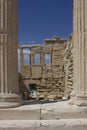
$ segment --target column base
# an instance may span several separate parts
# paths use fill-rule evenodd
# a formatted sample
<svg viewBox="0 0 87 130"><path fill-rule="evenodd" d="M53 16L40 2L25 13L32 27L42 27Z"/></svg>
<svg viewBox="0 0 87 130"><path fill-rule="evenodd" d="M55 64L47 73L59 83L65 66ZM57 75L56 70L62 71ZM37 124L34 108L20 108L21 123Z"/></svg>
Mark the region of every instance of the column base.
<svg viewBox="0 0 87 130"><path fill-rule="evenodd" d="M75 105L76 99L76 97L72 97L69 101L68 104L71 105Z"/></svg>
<svg viewBox="0 0 87 130"><path fill-rule="evenodd" d="M76 100L76 96L77 92L73 90L70 95L70 97L71 97L69 101L69 105L74 105Z"/></svg>
<svg viewBox="0 0 87 130"><path fill-rule="evenodd" d="M69 101L69 105L74 105L83 106L87 106L87 95L82 95L78 94L76 95L74 96L76 97L72 97Z"/></svg>
<svg viewBox="0 0 87 130"><path fill-rule="evenodd" d="M21 96L14 94L0 94L0 108L10 108L17 107L23 104Z"/></svg>
<svg viewBox="0 0 87 130"><path fill-rule="evenodd" d="M76 105L81 106L87 106L87 95L79 95L79 93L76 97Z"/></svg>

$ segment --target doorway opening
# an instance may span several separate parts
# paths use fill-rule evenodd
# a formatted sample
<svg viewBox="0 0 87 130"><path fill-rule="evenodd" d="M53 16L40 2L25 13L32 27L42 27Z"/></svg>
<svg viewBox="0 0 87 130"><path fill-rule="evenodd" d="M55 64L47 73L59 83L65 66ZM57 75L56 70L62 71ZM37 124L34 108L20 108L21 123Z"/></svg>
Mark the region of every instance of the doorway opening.
<svg viewBox="0 0 87 130"><path fill-rule="evenodd" d="M32 99L36 99L37 97L37 89L36 84L29 84L30 95L28 96Z"/></svg>

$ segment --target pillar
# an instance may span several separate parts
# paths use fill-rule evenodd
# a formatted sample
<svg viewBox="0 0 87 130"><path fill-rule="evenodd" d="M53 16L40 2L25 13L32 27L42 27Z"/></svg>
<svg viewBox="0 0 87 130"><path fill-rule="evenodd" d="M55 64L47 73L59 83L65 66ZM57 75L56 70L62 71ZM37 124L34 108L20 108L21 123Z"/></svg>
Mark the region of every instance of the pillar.
<svg viewBox="0 0 87 130"><path fill-rule="evenodd" d="M31 67L31 48L29 48L30 50L29 58L30 64Z"/></svg>
<svg viewBox="0 0 87 130"><path fill-rule="evenodd" d="M22 104L21 96L19 94L18 74L18 64L17 60L18 54L17 56L18 42L18 31L17 10L17 5L18 0L0 0L0 108L3 108L14 107L18 106Z"/></svg>
<svg viewBox="0 0 87 130"><path fill-rule="evenodd" d="M24 59L23 48L21 46L20 51L20 65L24 65Z"/></svg>
<svg viewBox="0 0 87 130"><path fill-rule="evenodd" d="M81 106L87 106L87 0L74 0L74 13L73 28L74 26L73 30L73 34L74 48L74 87L73 91L71 95L72 95L72 97L69 103L74 104Z"/></svg>
<svg viewBox="0 0 87 130"><path fill-rule="evenodd" d="M34 65L34 54L32 50L32 47L31 49L31 66Z"/></svg>

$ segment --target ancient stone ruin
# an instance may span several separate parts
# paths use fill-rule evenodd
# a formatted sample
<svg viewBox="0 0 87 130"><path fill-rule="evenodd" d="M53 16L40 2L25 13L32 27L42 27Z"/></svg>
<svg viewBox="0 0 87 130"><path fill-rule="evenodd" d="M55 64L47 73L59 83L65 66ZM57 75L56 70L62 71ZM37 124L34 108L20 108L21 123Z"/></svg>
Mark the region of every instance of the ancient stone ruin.
<svg viewBox="0 0 87 130"><path fill-rule="evenodd" d="M1 47L0 56L1 54L0 61L0 81L1 85L0 90L0 106L2 107L17 106L21 104L21 98L20 94L22 94L22 96L25 100L30 98L31 97L41 99L59 99L65 97L71 97L70 104L85 105L86 105L87 91L87 84L86 79L87 75L86 71L87 69L86 64L87 60L86 55L87 52L86 47L86 39L87 26L86 22L87 20L86 15L87 7L86 9L87 1L85 0L74 0L74 10L73 29L73 38L71 37L68 39L62 39L58 37L54 37L51 39L45 40L45 43L42 45L23 46L19 46L21 54L21 71L19 80L20 84L20 88L18 84L17 63L18 36L17 19L17 0L0 0L0 49ZM27 57L29 57L29 64L24 63L25 59L25 54L23 54L23 49L25 48L29 49L29 54L27 54Z"/></svg>
<svg viewBox="0 0 87 130"><path fill-rule="evenodd" d="M74 17L73 22L73 34L67 39L63 39L58 37L54 37L51 39L45 40L44 44L38 45L27 45L18 46L17 10L18 0L0 0L0 130L59 130L87 130L87 0L73 0L74 5L73 14ZM20 67L19 82L18 84L17 59L17 51L18 47L20 50ZM56 101L43 103L40 99L49 100L58 100ZM34 99L38 99L39 102L29 101L29 99ZM65 96L67 98L71 100L65 100ZM23 101L23 99L26 100L28 101ZM24 103L22 106L22 101ZM22 94L22 99L21 97Z"/></svg>
<svg viewBox="0 0 87 130"><path fill-rule="evenodd" d="M45 99L47 100L54 99L52 100L61 99L65 96L67 99L69 95L70 96L71 91L73 88L73 62L72 49L73 51L72 42L72 36L68 39L62 39L58 37L54 37L51 39L49 39L45 40L45 43L41 45L25 45L19 46L20 52L20 86L23 97L25 100L30 99ZM27 51L28 49L28 52L26 52ZM26 62L27 60L27 64ZM24 51L25 49L25 52Z"/></svg>

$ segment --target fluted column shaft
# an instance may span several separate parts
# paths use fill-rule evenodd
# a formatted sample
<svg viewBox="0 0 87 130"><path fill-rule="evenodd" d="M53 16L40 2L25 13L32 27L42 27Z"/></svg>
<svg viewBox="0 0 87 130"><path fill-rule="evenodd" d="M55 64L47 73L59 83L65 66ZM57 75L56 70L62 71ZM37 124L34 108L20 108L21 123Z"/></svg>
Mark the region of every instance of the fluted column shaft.
<svg viewBox="0 0 87 130"><path fill-rule="evenodd" d="M74 0L74 13L73 28L73 32L74 36L73 34L74 48L74 88L72 94L74 98L73 103L73 104L82 105L82 106L87 105L87 0Z"/></svg>
<svg viewBox="0 0 87 130"><path fill-rule="evenodd" d="M18 29L17 8L17 4L18 0L0 0L0 108L7 107L13 107L17 106L21 104L21 97L19 96L19 92L18 75L18 65L17 58L18 40Z"/></svg>

